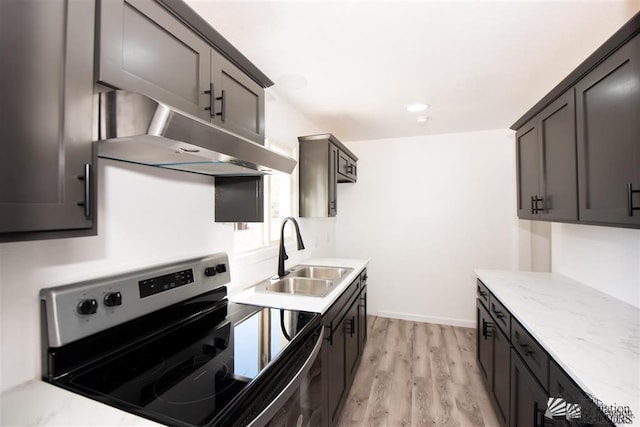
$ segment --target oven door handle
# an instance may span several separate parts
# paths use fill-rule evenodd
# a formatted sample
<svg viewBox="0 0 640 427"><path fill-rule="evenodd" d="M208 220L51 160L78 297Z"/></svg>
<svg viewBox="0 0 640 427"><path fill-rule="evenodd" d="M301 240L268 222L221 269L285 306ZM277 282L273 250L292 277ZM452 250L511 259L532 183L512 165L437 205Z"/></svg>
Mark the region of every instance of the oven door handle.
<svg viewBox="0 0 640 427"><path fill-rule="evenodd" d="M321 326L317 341L310 355L295 376L280 393L249 425L249 427L256 427L265 425L270 420L271 420L280 408L291 396L299 386L310 369L318 356L323 343L324 330L324 326Z"/></svg>

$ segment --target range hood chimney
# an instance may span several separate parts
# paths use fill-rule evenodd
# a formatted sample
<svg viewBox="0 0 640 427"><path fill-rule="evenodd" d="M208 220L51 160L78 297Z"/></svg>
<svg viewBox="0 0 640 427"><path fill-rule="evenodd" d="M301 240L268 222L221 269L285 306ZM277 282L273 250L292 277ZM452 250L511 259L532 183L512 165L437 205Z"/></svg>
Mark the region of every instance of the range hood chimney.
<svg viewBox="0 0 640 427"><path fill-rule="evenodd" d="M295 159L274 152L254 142L170 106L138 93L117 90L100 94L100 137L97 145L99 157L214 176L259 176L275 171L291 174L296 164Z"/></svg>

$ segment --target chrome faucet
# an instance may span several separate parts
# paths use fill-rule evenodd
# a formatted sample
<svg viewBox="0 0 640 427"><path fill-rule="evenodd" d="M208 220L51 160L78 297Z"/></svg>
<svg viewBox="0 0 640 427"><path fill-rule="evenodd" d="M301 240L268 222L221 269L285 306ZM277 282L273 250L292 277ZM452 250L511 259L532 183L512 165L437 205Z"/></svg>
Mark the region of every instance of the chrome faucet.
<svg viewBox="0 0 640 427"><path fill-rule="evenodd" d="M278 278L281 278L290 273L284 269L285 262L288 258L284 245L284 227L288 220L292 221L295 227L296 234L298 246L298 250L302 250L306 248L305 247L300 234L299 226L296 220L292 217L286 217L283 221L281 227L281 231L279 247L278 270Z"/></svg>

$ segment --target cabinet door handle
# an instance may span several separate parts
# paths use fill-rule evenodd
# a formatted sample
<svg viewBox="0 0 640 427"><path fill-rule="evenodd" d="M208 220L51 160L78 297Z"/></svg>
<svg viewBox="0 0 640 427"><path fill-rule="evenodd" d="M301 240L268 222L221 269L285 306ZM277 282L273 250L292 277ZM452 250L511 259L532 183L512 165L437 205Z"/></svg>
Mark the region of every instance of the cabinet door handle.
<svg viewBox="0 0 640 427"><path fill-rule="evenodd" d="M355 318L353 317L349 319L345 319L345 330L349 335L351 337L353 336L354 330Z"/></svg>
<svg viewBox="0 0 640 427"><path fill-rule="evenodd" d="M492 324L484 319L482 319L482 334L485 340L488 339L489 336L491 336L491 333L490 328L492 328Z"/></svg>
<svg viewBox="0 0 640 427"><path fill-rule="evenodd" d="M536 196L531 196L531 214L536 214L540 212L540 211L544 211L544 207L542 208L538 207L538 203L543 201L544 200L542 197L538 197L538 195L534 195Z"/></svg>
<svg viewBox="0 0 640 427"><path fill-rule="evenodd" d="M210 82L210 86L209 90L204 91L205 94L209 94L209 106L204 108L207 112L208 110L212 118L216 115L215 112L215 101L214 88L214 84Z"/></svg>
<svg viewBox="0 0 640 427"><path fill-rule="evenodd" d="M84 207L84 215L87 219L91 217L91 164L84 164L84 174L78 177L78 179L84 182L84 201L78 203L78 206Z"/></svg>
<svg viewBox="0 0 640 427"><path fill-rule="evenodd" d="M633 216L633 212L637 210L640 210L640 207L634 207L633 204L633 195L639 193L640 193L640 190L633 190L632 185L632 183L628 183L627 186L627 190L628 212L628 216Z"/></svg>
<svg viewBox="0 0 640 427"><path fill-rule="evenodd" d="M497 319L501 319L505 317L505 316L501 311L497 310L494 309L493 311L496 316Z"/></svg>
<svg viewBox="0 0 640 427"><path fill-rule="evenodd" d="M346 173L349 174L354 174L355 166L351 164L346 166Z"/></svg>
<svg viewBox="0 0 640 427"><path fill-rule="evenodd" d="M215 99L221 101L221 108L220 112L219 112L214 115L219 116L220 116L222 122L225 122L226 118L226 97L225 92L223 89L221 92L221 96Z"/></svg>

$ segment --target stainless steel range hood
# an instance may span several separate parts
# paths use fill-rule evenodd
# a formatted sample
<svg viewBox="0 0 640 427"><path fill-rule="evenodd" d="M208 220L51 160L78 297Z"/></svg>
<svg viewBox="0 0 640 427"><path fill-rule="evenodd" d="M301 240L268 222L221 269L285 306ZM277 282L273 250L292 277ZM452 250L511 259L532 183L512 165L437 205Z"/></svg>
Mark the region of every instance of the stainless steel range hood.
<svg viewBox="0 0 640 427"><path fill-rule="evenodd" d="M242 176L263 175L273 171L278 171L290 174L296 166L296 160L274 152L254 142L186 113L138 93L123 91L112 91L100 94L100 139L97 144L99 157L214 176Z"/></svg>

